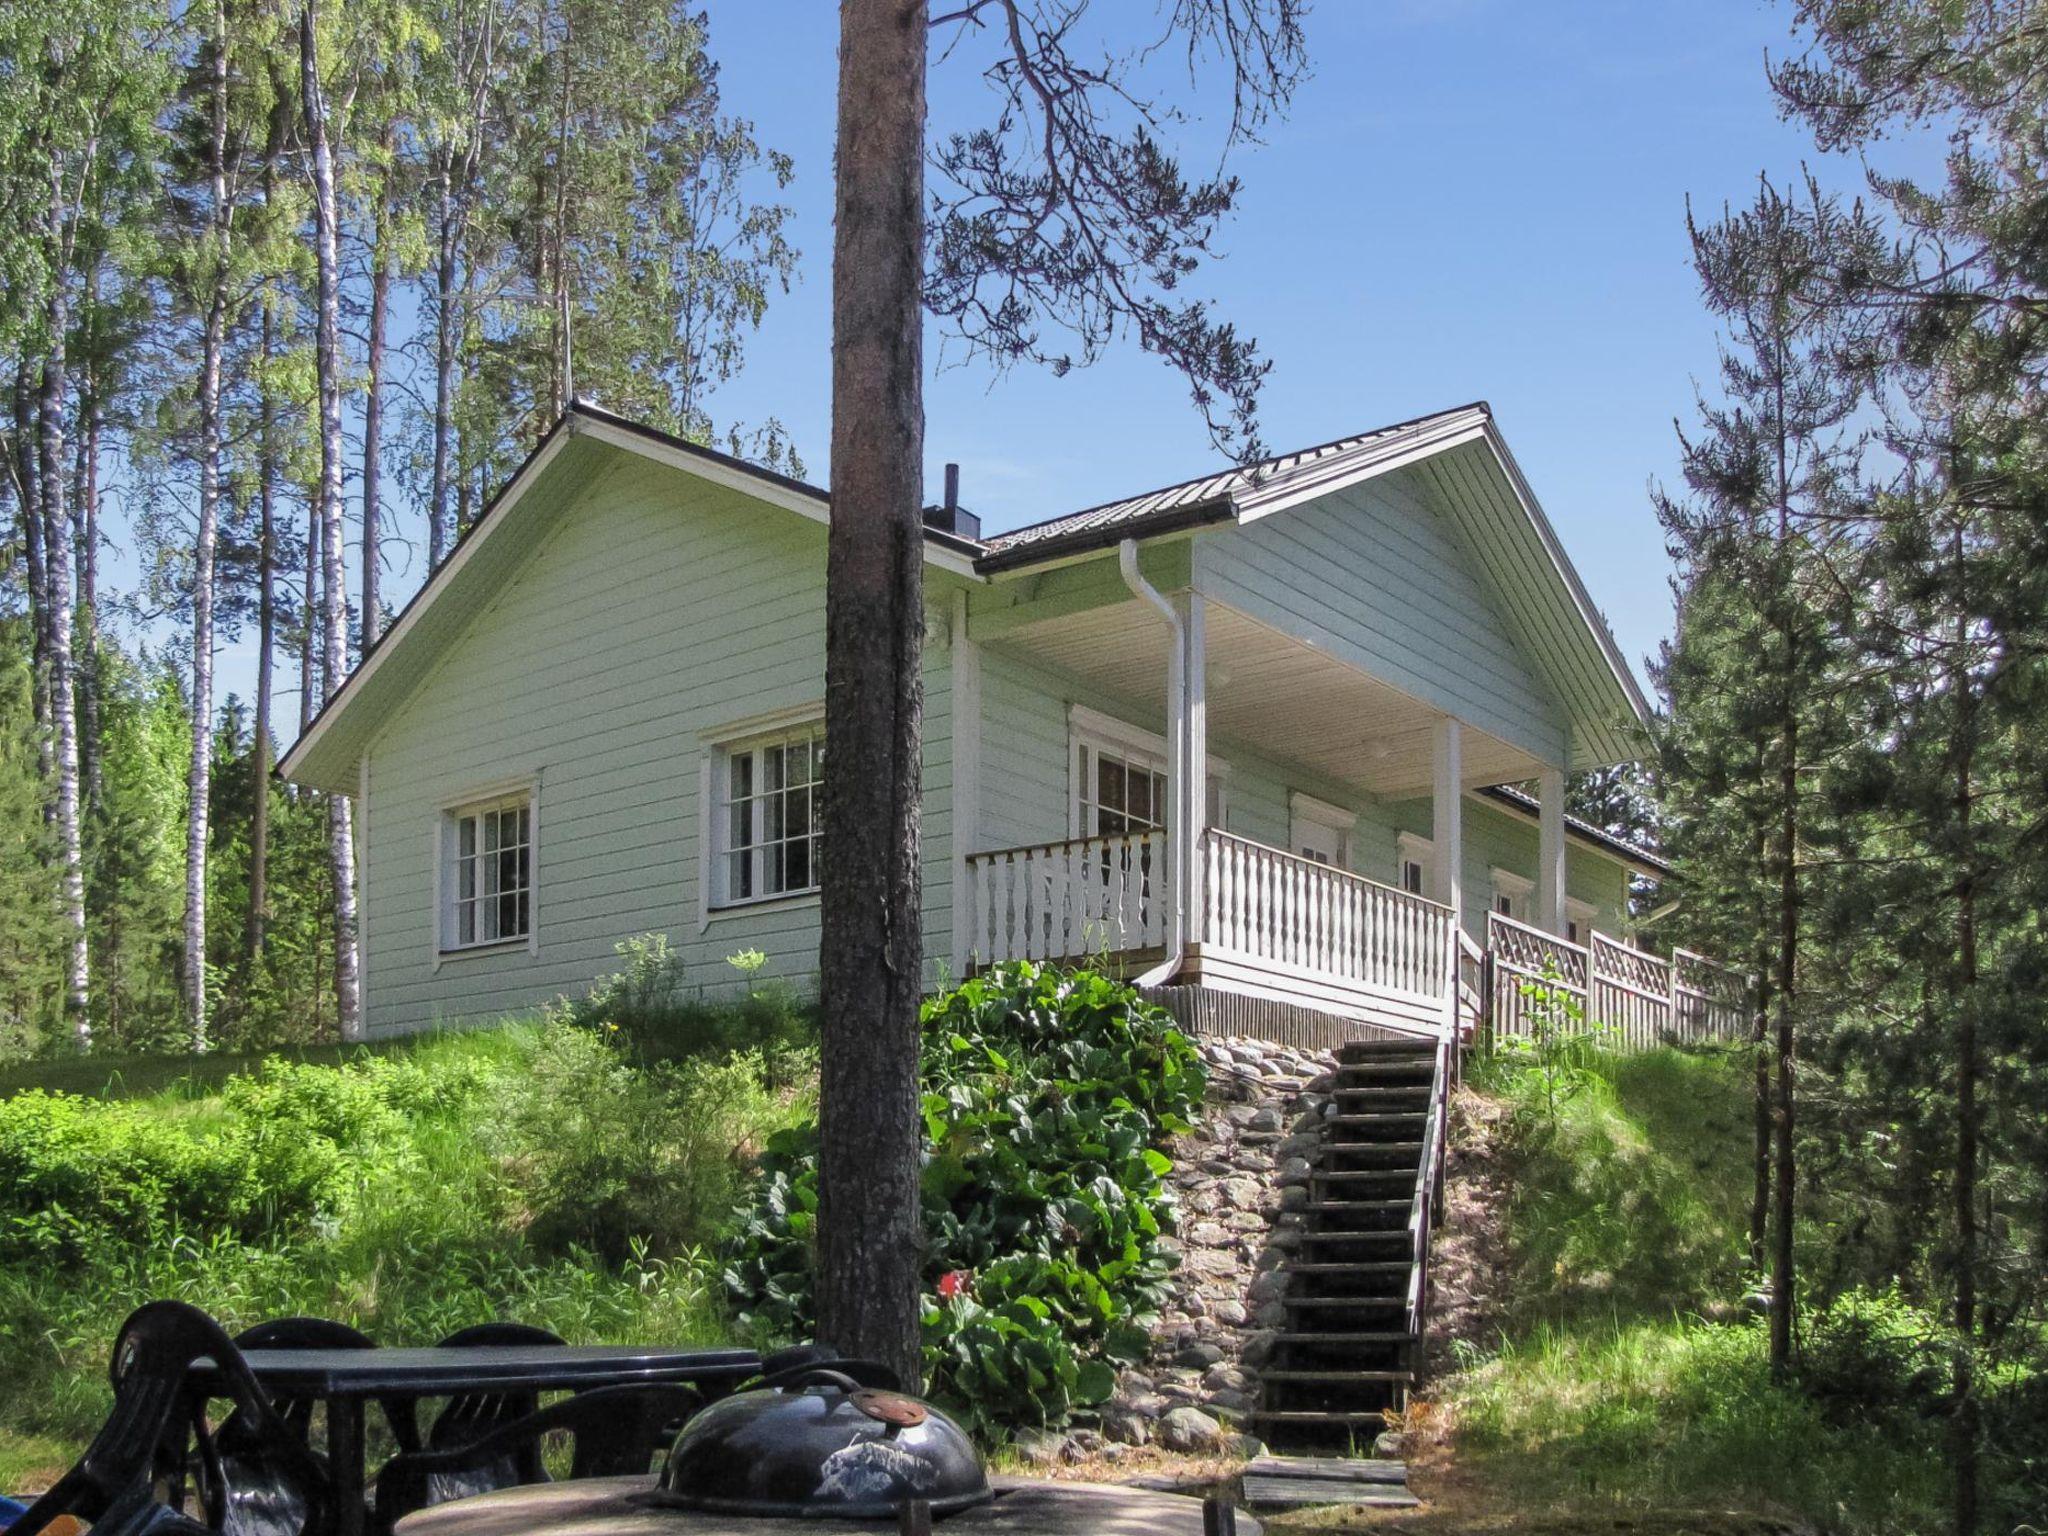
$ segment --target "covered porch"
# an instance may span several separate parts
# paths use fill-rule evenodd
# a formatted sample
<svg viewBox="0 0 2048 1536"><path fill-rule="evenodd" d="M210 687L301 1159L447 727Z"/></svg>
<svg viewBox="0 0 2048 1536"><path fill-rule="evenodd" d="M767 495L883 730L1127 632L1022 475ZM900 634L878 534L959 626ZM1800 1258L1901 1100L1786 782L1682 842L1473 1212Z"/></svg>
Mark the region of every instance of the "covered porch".
<svg viewBox="0 0 2048 1536"><path fill-rule="evenodd" d="M956 650L1024 663L1078 702L1071 705L1065 834L969 848L956 872L955 959L961 970L1011 959L1107 961L1145 981L1272 999L1361 1023L1433 1034L1470 1027L1482 999L1486 892L1468 890L1467 796L1489 784L1530 781L1539 791L1534 864L1510 873L1530 927L1567 938L1565 779L1570 722L1517 731L1422 696L1196 583L1188 548L1140 551L1128 541L1095 567L1059 572L1019 601L956 620ZM983 752L1004 751L1002 716L991 709ZM1267 787L1262 811L1249 792L1252 777Z"/></svg>

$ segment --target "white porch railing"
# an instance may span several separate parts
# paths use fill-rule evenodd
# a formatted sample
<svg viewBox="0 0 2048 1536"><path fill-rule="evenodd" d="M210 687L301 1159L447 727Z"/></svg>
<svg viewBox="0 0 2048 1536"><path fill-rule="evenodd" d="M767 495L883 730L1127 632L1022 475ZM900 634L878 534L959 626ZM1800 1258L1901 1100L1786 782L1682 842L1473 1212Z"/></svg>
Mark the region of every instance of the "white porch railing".
<svg viewBox="0 0 2048 1536"><path fill-rule="evenodd" d="M1539 998L1529 994L1538 985L1548 985L1576 1002L1588 1021L1614 1031L1622 1049L1641 1049L1665 1042L1739 1038L1748 1028L1746 1005L1747 980L1738 973L1682 949L1669 961L1594 933L1590 946L1579 946L1495 912L1488 917L1488 949L1494 974L1489 1008L1496 1038L1528 1038L1535 1033Z"/></svg>
<svg viewBox="0 0 2048 1536"><path fill-rule="evenodd" d="M1167 835L1161 828L1136 833L1077 838L973 854L967 857L974 957L984 965L1013 960L1079 960L1102 954L1162 949L1167 939L1170 896L1167 880Z"/></svg>
<svg viewBox="0 0 2048 1536"><path fill-rule="evenodd" d="M1318 981L1338 991L1408 1004L1407 1012L1440 1028L1453 1003L1455 925L1450 908L1337 868L1212 828L1204 831L1200 847L1202 900L1193 934L1206 962L1218 958L1254 962Z"/></svg>

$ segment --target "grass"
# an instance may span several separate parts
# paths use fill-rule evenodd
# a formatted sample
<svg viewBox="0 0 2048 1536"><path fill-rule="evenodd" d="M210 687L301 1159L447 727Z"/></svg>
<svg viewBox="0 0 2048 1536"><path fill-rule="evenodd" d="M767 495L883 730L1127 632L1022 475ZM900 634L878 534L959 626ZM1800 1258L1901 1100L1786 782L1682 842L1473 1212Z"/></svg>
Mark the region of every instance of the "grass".
<svg viewBox="0 0 2048 1536"><path fill-rule="evenodd" d="M1536 1530L1545 1520L1623 1522L1617 1529L1767 1529L1786 1519L1819 1531L1890 1536L1940 1527L1944 1480L1934 1430L1923 1420L1855 1410L1770 1381L1764 1329L1742 1309L1750 1184L1750 1079L1736 1056L1660 1050L1621 1058L1577 1051L1545 1073L1527 1064L1490 1063L1473 1075L1476 1089L1510 1101L1499 1338L1461 1347L1461 1367L1416 1415L1421 1438L1433 1442L1447 1504L1468 1510L1468 1529Z"/></svg>

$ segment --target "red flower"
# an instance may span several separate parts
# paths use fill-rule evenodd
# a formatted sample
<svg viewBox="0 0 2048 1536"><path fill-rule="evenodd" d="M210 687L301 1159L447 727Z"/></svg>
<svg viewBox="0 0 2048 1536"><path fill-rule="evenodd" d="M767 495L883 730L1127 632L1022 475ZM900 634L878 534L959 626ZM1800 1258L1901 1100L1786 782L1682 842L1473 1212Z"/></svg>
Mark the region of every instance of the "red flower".
<svg viewBox="0 0 2048 1536"><path fill-rule="evenodd" d="M969 1271L955 1270L941 1275L937 1283L938 1294L943 1298L952 1298L966 1293L971 1277Z"/></svg>

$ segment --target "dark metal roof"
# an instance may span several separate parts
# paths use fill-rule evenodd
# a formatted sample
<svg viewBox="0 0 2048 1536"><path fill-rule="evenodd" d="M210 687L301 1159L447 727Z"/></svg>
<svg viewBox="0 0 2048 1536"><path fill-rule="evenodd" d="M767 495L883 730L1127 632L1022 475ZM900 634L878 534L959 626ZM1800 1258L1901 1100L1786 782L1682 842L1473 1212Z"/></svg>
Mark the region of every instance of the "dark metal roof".
<svg viewBox="0 0 2048 1536"><path fill-rule="evenodd" d="M1565 821L1568 833L1656 876L1667 877L1672 874L1672 867L1662 855L1613 834L1583 819L1567 814ZM1532 818L1540 818L1540 801L1512 785L1493 785L1480 788L1478 793Z"/></svg>
<svg viewBox="0 0 2048 1536"><path fill-rule="evenodd" d="M989 552L977 562L979 570L991 572L1113 544L1126 537L1153 535L1231 518L1236 495L1276 477L1368 447L1383 447L1404 436L1422 436L1433 426L1464 413L1491 414L1484 402L1475 402L1262 460L1249 466L1237 466L986 538Z"/></svg>

